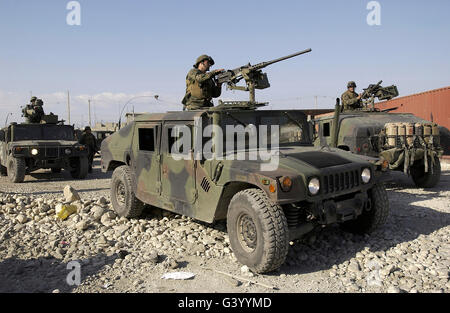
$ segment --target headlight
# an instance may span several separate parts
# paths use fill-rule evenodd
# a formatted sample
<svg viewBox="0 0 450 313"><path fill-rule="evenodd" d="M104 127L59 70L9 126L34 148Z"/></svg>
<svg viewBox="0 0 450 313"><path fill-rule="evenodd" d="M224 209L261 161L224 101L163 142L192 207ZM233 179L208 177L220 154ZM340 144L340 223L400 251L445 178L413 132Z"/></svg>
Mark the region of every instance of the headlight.
<svg viewBox="0 0 450 313"><path fill-rule="evenodd" d="M364 168L361 174L361 176L363 183L368 183L370 181L371 177L371 172L369 168L365 168L365 170Z"/></svg>
<svg viewBox="0 0 450 313"><path fill-rule="evenodd" d="M34 148L31 150L31 154L33 155L37 155L39 153L38 149Z"/></svg>
<svg viewBox="0 0 450 313"><path fill-rule="evenodd" d="M320 182L318 178L312 178L309 182L308 187L309 191L312 195L316 195L319 191L320 187Z"/></svg>
<svg viewBox="0 0 450 313"><path fill-rule="evenodd" d="M66 155L70 155L72 152L72 150L68 148L67 147L64 151Z"/></svg>

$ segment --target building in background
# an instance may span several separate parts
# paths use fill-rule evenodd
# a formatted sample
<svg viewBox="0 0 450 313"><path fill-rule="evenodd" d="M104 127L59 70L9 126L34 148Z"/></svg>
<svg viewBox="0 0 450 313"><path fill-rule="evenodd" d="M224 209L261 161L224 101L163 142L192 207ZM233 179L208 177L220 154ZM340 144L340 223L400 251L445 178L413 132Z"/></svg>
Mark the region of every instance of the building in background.
<svg viewBox="0 0 450 313"><path fill-rule="evenodd" d="M110 123L97 123L93 126L91 130L97 141L97 145L100 149L101 143L106 137L107 137L113 133L118 130L118 123L108 122Z"/></svg>

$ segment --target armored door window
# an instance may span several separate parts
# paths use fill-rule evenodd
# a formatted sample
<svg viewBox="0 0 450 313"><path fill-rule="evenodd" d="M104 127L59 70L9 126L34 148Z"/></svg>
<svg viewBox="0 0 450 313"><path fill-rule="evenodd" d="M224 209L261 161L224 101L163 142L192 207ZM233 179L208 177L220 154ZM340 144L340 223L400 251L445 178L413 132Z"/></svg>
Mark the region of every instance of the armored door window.
<svg viewBox="0 0 450 313"><path fill-rule="evenodd" d="M193 125L183 125L179 124L181 125L176 125L167 127L167 152L170 154L178 154L187 155L193 148Z"/></svg>
<svg viewBox="0 0 450 313"><path fill-rule="evenodd" d="M154 152L155 150L155 133L154 128L139 128L138 132L139 140L139 150L143 151L147 151Z"/></svg>

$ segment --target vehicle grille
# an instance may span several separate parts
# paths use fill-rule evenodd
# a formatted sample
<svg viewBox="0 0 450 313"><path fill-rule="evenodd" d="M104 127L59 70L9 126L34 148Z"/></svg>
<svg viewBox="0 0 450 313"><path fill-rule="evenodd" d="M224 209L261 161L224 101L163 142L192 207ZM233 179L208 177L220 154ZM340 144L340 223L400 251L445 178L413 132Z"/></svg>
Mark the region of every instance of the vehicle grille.
<svg viewBox="0 0 450 313"><path fill-rule="evenodd" d="M46 148L46 157L56 157L60 156L58 155L59 153L59 149L57 148Z"/></svg>
<svg viewBox="0 0 450 313"><path fill-rule="evenodd" d="M360 185L360 177L359 170L353 170L349 171L330 174L323 176L323 184L324 188L323 189L325 194L343 191L357 187Z"/></svg>

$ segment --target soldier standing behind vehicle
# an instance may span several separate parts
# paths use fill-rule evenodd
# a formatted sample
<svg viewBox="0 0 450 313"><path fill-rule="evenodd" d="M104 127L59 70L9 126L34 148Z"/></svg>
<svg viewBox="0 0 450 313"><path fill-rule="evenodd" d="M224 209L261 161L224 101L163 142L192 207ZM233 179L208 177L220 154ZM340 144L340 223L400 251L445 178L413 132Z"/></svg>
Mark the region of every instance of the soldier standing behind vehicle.
<svg viewBox="0 0 450 313"><path fill-rule="evenodd" d="M89 168L88 172L92 174L92 170L93 160L94 156L97 151L97 146L95 137L91 132L91 128L88 126L86 126L83 132L79 141L79 143L87 146L88 148L88 156Z"/></svg>
<svg viewBox="0 0 450 313"><path fill-rule="evenodd" d="M183 110L195 110L203 108L211 107L213 106L212 99L221 96L221 86L214 80L214 76L225 70L223 69L219 69L214 71L208 72L209 68L214 65L214 61L209 55L202 55L197 59L193 69L189 71L186 77L186 94L182 101L183 105Z"/></svg>
<svg viewBox="0 0 450 313"><path fill-rule="evenodd" d="M350 81L347 85L347 91L342 94L341 98L342 102L343 110L354 110L360 108L362 108L361 99L361 94L358 95L355 91L356 85L355 81Z"/></svg>

